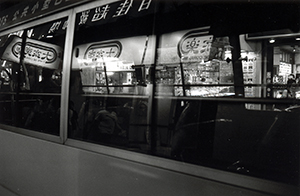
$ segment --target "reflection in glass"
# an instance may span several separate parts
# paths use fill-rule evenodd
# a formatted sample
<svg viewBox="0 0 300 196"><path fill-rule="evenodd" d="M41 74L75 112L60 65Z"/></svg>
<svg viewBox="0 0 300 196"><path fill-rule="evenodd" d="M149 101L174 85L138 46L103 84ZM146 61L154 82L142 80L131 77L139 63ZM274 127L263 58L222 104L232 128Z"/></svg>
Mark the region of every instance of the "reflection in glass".
<svg viewBox="0 0 300 196"><path fill-rule="evenodd" d="M76 17L76 22L74 44L72 60L72 66L70 92L70 104L69 117L74 119L73 123L69 123L68 133L69 137L115 147L128 149L141 152L148 152L150 149L150 130L149 126L151 111L152 74L151 70L154 63L155 47L156 37L152 35L153 31L153 16L152 3L145 7L140 7L143 2L133 1L127 12L120 15L116 15L119 9L120 2L116 2L108 5L111 9L107 10L107 17L97 19L97 12L93 9L78 13ZM140 29L142 23L144 28ZM86 20L82 20L84 15Z"/></svg>
<svg viewBox="0 0 300 196"><path fill-rule="evenodd" d="M267 94L264 82L271 79L271 74L265 73L266 55L262 47L263 40L247 42L246 35L240 34L239 29L253 30L251 25L243 25L230 19L224 26L216 15L223 17L224 11L233 13L241 11L233 7L198 4L195 2L165 1L157 7L159 19L155 22L147 14L119 17L93 21L89 14L95 16L96 8L77 14L75 31L70 88L69 121L68 133L70 138L77 139L149 154L175 160L286 183L298 184L299 156L293 156L299 154L299 133L294 130L299 130L299 107L290 107L286 110L277 110L261 111L263 107L273 100L264 99ZM248 14L239 14L244 20L248 20ZM283 106L286 102L276 100ZM209 24L216 18L216 24ZM231 34L234 29L239 33Z"/></svg>
<svg viewBox="0 0 300 196"><path fill-rule="evenodd" d="M59 135L59 129L60 95L61 90L62 70L62 55L65 38L65 25L67 18L50 22L34 27L25 31L23 30L6 35L1 38L1 76L1 105L0 110L1 116L0 121L2 123L41 132Z"/></svg>
<svg viewBox="0 0 300 196"><path fill-rule="evenodd" d="M159 95L163 95L167 93L168 95L185 96L218 97L223 96L234 95L234 87L227 84L233 84L233 70L231 60L230 44L227 37L213 38L213 36L207 35L209 27L205 28L195 29L180 31L162 35L160 39L160 46L158 49L158 65L156 68L156 77L157 91ZM182 84L184 88L179 88Z"/></svg>

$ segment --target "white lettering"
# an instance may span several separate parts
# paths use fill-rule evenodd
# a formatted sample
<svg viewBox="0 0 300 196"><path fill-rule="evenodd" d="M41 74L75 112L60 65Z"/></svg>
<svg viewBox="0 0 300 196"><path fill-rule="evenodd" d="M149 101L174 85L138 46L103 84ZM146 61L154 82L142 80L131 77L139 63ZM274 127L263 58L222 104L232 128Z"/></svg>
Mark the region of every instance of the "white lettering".
<svg viewBox="0 0 300 196"><path fill-rule="evenodd" d="M38 11L39 6L39 2L38 2L32 7L31 12L33 15L37 9Z"/></svg>
<svg viewBox="0 0 300 196"><path fill-rule="evenodd" d="M27 31L27 36L30 38L32 36L34 29L31 29Z"/></svg>
<svg viewBox="0 0 300 196"><path fill-rule="evenodd" d="M45 0L41 10L45 10L48 9L51 2L51 0Z"/></svg>
<svg viewBox="0 0 300 196"><path fill-rule="evenodd" d="M65 21L62 27L63 31L64 30L66 29L68 25L68 21Z"/></svg>
<svg viewBox="0 0 300 196"><path fill-rule="evenodd" d="M138 10L139 12L143 10L147 10L148 9L150 5L152 0L143 0Z"/></svg>
<svg viewBox="0 0 300 196"><path fill-rule="evenodd" d="M0 26L1 26L5 25L7 21L8 15L1 17L0 20Z"/></svg>
<svg viewBox="0 0 300 196"><path fill-rule="evenodd" d="M26 17L29 9L29 6L25 7L21 15L21 19L23 17Z"/></svg>
<svg viewBox="0 0 300 196"><path fill-rule="evenodd" d="M109 11L110 6L109 5L105 5L107 6L95 8L95 13L92 19L92 22L98 21L102 19L105 19L107 14Z"/></svg>
<svg viewBox="0 0 300 196"><path fill-rule="evenodd" d="M119 7L118 7L116 12L114 16L112 17L116 17L126 15L132 6L133 0L126 0L122 3L121 3Z"/></svg>
<svg viewBox="0 0 300 196"><path fill-rule="evenodd" d="M86 11L83 11L81 17L80 15L80 20L79 25L85 24L86 23L89 16L89 14L90 10Z"/></svg>
<svg viewBox="0 0 300 196"><path fill-rule="evenodd" d="M58 30L61 23L61 21L53 23L48 32L48 33L52 33L56 30Z"/></svg>
<svg viewBox="0 0 300 196"><path fill-rule="evenodd" d="M55 0L54 6L55 4L55 6L61 4L62 0Z"/></svg>
<svg viewBox="0 0 300 196"><path fill-rule="evenodd" d="M13 19L13 21L18 19L18 14L19 16L20 12L18 9L14 14L13 17L12 21Z"/></svg>

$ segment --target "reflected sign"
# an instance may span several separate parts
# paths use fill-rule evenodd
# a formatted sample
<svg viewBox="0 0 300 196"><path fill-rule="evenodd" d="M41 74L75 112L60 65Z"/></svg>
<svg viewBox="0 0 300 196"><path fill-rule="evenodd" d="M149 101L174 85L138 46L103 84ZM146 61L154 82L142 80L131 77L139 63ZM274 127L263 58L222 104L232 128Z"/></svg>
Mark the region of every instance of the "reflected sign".
<svg viewBox="0 0 300 196"><path fill-rule="evenodd" d="M24 63L27 64L43 67L51 69L58 69L58 68L62 61L62 50L59 46L36 40L30 39L26 39L26 43L24 53ZM3 52L1 57L2 59L11 61L16 63L20 63L22 40L20 37L15 36L11 36L8 40L8 42Z"/></svg>

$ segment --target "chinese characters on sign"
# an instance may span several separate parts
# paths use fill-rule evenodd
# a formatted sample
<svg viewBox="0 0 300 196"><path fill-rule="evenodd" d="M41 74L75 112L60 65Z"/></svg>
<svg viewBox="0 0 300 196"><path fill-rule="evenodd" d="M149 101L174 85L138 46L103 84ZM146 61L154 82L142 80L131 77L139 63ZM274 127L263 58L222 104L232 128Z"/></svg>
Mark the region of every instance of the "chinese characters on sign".
<svg viewBox="0 0 300 196"><path fill-rule="evenodd" d="M40 15L44 15L58 10L63 7L70 6L73 4L76 4L80 1L62 0L38 0L34 1L25 1L11 8L0 13L0 28L4 28L17 23L32 19L32 18ZM93 9L93 11L88 10L81 13L79 25L86 24L87 21L95 22L103 20L107 18L114 18L122 16L128 15L129 12L141 12L150 9L153 0L124 0L119 2L111 4L101 6ZM81 3L90 1L92 0L82 0ZM91 15L92 17L89 19Z"/></svg>
<svg viewBox="0 0 300 196"><path fill-rule="evenodd" d="M105 19L107 14L109 11L109 5L106 5L106 6L95 8L95 13L92 19L92 22L97 21L103 19Z"/></svg>
<svg viewBox="0 0 300 196"><path fill-rule="evenodd" d="M58 9L78 3L78 1L70 0L36 0L34 1L25 1L19 4L0 13L0 28L3 28L19 22L29 20L36 16L41 15L47 14L53 11L57 11ZM84 0L80 2L90 1L88 0Z"/></svg>
<svg viewBox="0 0 300 196"><path fill-rule="evenodd" d="M40 63L51 63L54 61L55 61L57 55L55 50L51 49L53 48L42 47L38 45L31 43L27 43L26 47L25 48L25 57L26 61L30 61ZM12 53L18 58L20 57L21 49L21 42L17 42L12 48Z"/></svg>
<svg viewBox="0 0 300 196"><path fill-rule="evenodd" d="M91 10L87 10L82 12L79 18L79 25L83 25L90 21L91 22L96 22L107 19L108 18L115 18L117 17L126 15L132 10L139 12L140 12L144 10L148 10L151 4L152 0L135 1L133 0L125 0L121 2L118 2L117 6L116 4L110 4L97 7ZM136 3L136 4L133 3L137 2Z"/></svg>
<svg viewBox="0 0 300 196"><path fill-rule="evenodd" d="M31 65L45 67L51 69L57 69L61 63L62 59L62 48L56 45L43 42L37 40L27 39L27 42L25 48L24 58L24 62ZM20 38L16 36L12 36L10 37L10 41L9 43L1 55L1 59L8 60L12 62L19 63L20 59L21 49L21 42L22 42L21 38Z"/></svg>
<svg viewBox="0 0 300 196"><path fill-rule="evenodd" d="M86 60L84 64L86 66L101 66L102 68L102 64L106 61L116 61L120 55L122 50L122 46L120 42L116 41L112 42L110 42L98 44L94 44L89 47L85 52L84 59Z"/></svg>
<svg viewBox="0 0 300 196"><path fill-rule="evenodd" d="M64 30L66 29L68 25L68 21L67 20L63 22L62 21L54 22L48 31L48 34L52 33L60 29L60 27L63 31Z"/></svg>

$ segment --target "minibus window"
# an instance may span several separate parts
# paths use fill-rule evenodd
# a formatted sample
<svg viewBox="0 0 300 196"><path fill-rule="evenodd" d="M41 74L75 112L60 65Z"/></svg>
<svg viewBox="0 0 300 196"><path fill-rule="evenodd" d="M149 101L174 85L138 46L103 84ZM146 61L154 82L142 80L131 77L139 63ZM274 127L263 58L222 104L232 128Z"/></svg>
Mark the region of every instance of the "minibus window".
<svg viewBox="0 0 300 196"><path fill-rule="evenodd" d="M153 34L153 15L154 3L150 1L126 1L125 4L118 2L100 6L87 10L82 11L76 14L76 21L71 73L70 100L71 105L69 114L70 118L74 119L73 123L69 123L68 136L72 138L101 144L111 146L147 153L150 148L150 130L149 125L150 121L151 107L152 77L151 79L152 68L154 61L156 37ZM130 6L122 6L130 2ZM105 14L101 18L101 13ZM147 6L143 5L147 2Z"/></svg>
<svg viewBox="0 0 300 196"><path fill-rule="evenodd" d="M295 73L295 83L297 79L298 60L296 35L299 33L294 25L286 22L287 18L274 15L273 9L265 4L232 4L203 1L159 1L154 8L150 7L143 11L133 12L143 2L135 1L123 15L116 15L120 1L77 12L74 36L70 86L69 124L68 129L69 138L120 148L202 166L289 184L298 184L299 160L299 132L299 111L296 89L293 93L295 98L278 98L280 83L284 74L287 82L290 73ZM294 31L277 36L283 42L273 45L268 41L288 26ZM99 10L106 11L107 16L99 19ZM288 9L298 13L290 4L281 4ZM271 20L262 20L257 12L261 13ZM297 89L296 84L291 85Z"/></svg>
<svg viewBox="0 0 300 196"><path fill-rule="evenodd" d="M1 75L1 90L3 95L1 111L2 116L1 121L2 123L36 131L57 135L59 134L59 115L62 72L62 55L65 38L65 32L67 19L63 18L24 30L12 33L3 37L4 42L2 43L1 54L1 62L2 66Z"/></svg>

